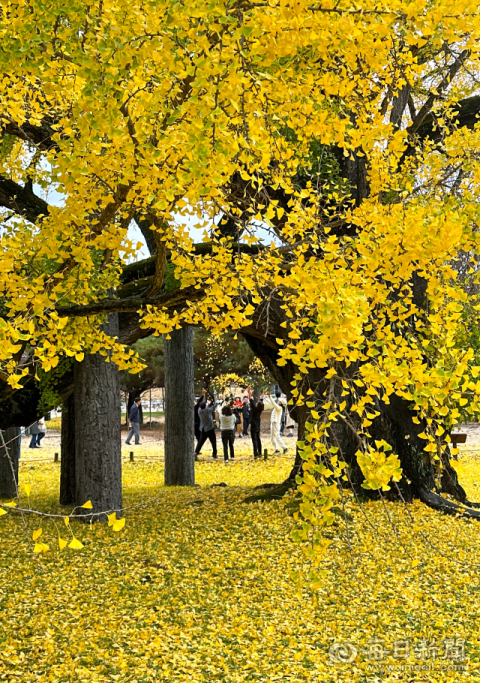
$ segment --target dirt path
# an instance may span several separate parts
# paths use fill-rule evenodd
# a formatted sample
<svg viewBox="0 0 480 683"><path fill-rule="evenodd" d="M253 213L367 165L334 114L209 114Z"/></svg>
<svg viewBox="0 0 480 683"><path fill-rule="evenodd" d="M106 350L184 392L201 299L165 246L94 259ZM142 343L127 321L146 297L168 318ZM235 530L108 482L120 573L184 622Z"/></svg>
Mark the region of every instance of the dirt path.
<svg viewBox="0 0 480 683"><path fill-rule="evenodd" d="M466 444L459 444L460 456L462 451L469 452L480 451L480 424L476 423L466 423L454 431L454 433L463 433L467 435ZM147 425L142 425L141 432L141 441L144 443L154 443L163 442L164 438L164 418L162 417L157 419L158 425L151 428ZM46 435L42 442L44 446L52 448L56 447L60 448L60 430L48 430ZM262 417L262 440L268 440L270 432L270 412L265 412ZM122 444L125 440L129 430L122 424ZM22 448L28 447L29 437L23 437L22 442ZM294 441L291 437L286 440L287 445ZM220 441L220 434L218 431L218 441ZM297 433L295 428L295 438ZM250 443L250 437L247 438Z"/></svg>
<svg viewBox="0 0 480 683"><path fill-rule="evenodd" d="M141 426L141 442L147 444L162 442L164 441L164 417L153 418L158 424L150 428L148 423ZM43 446L52 448L56 447L60 448L60 430L56 429L48 429L48 422L46 435L42 441ZM269 440L270 430L270 411L265 411L262 415L262 425L261 434L262 440ZM122 443L124 443L128 433L128 428L122 424ZM22 442L22 448L28 448L29 437L23 437ZM295 442L295 438L288 438L284 436L285 441L289 447L291 443ZM217 430L217 440L221 446L220 433ZM250 436L241 440L251 443ZM294 431L294 437L298 436L296 427Z"/></svg>

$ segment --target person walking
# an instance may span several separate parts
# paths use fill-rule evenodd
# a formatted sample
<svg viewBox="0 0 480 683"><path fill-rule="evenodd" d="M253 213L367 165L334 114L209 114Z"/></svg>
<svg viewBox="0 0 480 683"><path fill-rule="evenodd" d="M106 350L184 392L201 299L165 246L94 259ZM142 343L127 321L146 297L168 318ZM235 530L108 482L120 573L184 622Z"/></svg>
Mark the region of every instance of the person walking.
<svg viewBox="0 0 480 683"><path fill-rule="evenodd" d="M234 460L234 440L235 420L235 416L230 405L225 405L222 409L220 415L220 425L224 456L224 461L228 462L229 459L228 454L228 447L230 452L230 460Z"/></svg>
<svg viewBox="0 0 480 683"><path fill-rule="evenodd" d="M215 410L218 404L217 400L214 401L206 399L206 391L204 388L203 390L198 412L200 420L200 427L201 435L195 450L195 457L197 458L206 440L209 439L213 449L212 457L217 459L217 447L214 421L214 416Z"/></svg>
<svg viewBox="0 0 480 683"><path fill-rule="evenodd" d="M202 432L201 431L201 424L199 414L199 410L203 395L194 401L194 433L196 441L196 449L198 448L201 437ZM198 457L195 453L195 460L198 461Z"/></svg>
<svg viewBox="0 0 480 683"><path fill-rule="evenodd" d="M197 399L194 403L194 431L195 437L197 441L197 446L201 436L201 432L200 427L201 426L199 414L199 409L203 396Z"/></svg>
<svg viewBox="0 0 480 683"><path fill-rule="evenodd" d="M265 407L269 407L272 409L271 416L271 439L273 446L275 449L274 454L279 454L282 448L284 455L288 450L280 435L280 426L283 407L281 399L281 393L276 391L276 401L273 400L268 390L265 395L264 403Z"/></svg>
<svg viewBox="0 0 480 683"><path fill-rule="evenodd" d="M29 429L31 436L31 440L29 446L29 448L36 448L37 446L37 438L40 433L40 429L38 420L31 425Z"/></svg>
<svg viewBox="0 0 480 683"><path fill-rule="evenodd" d="M44 418L43 417L38 421L37 425L38 423L39 432L37 436L37 443L36 448L41 447L41 440L45 437L47 429L46 426Z"/></svg>
<svg viewBox="0 0 480 683"><path fill-rule="evenodd" d="M125 443L129 446L133 434L135 437L135 445L140 445L140 440L139 442L140 434L141 412L140 408L141 404L141 399L138 397L136 397L132 406L129 414L130 430L127 437Z"/></svg>
<svg viewBox="0 0 480 683"><path fill-rule="evenodd" d="M250 413L250 431L255 459L261 458L262 454L262 446L260 432L261 434L261 416L264 409L264 404L261 398L256 403L254 400L249 386L247 389L249 397Z"/></svg>
<svg viewBox="0 0 480 683"><path fill-rule="evenodd" d="M246 437L248 434L248 429L250 422L250 406L248 397L244 395L243 400L242 410L243 428L242 435Z"/></svg>

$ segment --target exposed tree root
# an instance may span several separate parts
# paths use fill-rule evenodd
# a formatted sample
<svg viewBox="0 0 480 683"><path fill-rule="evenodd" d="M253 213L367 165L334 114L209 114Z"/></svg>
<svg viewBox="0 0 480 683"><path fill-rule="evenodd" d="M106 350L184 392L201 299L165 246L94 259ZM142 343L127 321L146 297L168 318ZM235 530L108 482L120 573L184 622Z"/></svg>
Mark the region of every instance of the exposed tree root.
<svg viewBox="0 0 480 683"><path fill-rule="evenodd" d="M466 492L459 482L457 473L452 467L448 458L445 463L442 471L440 483L441 483L441 493L447 493L460 503L465 504L467 499Z"/></svg>
<svg viewBox="0 0 480 683"><path fill-rule="evenodd" d="M451 481L450 487L444 483L443 491L450 494L458 500L460 504L450 501L438 494L423 488L418 488L418 496L421 501L433 509L449 514L460 515L466 518L476 519L480 520L480 513L475 509L480 509L480 503L478 503L467 500L466 495L463 489L457 481ZM244 503L261 502L266 502L283 498L287 492L295 487L296 483L293 478L289 478L280 484L266 483L255 487L254 490L261 490L263 492L251 495L244 499Z"/></svg>
<svg viewBox="0 0 480 683"><path fill-rule="evenodd" d="M289 479L280 484L266 490L265 492L251 495L244 499L244 503L260 502L258 501L264 502L281 499L287 492L289 490L295 486L295 482Z"/></svg>
<svg viewBox="0 0 480 683"><path fill-rule="evenodd" d="M480 503L469 501L465 491L458 480L458 475L448 462L443 471L441 481L441 492L449 494L457 501L467 507L474 508L480 508Z"/></svg>
<svg viewBox="0 0 480 683"><path fill-rule="evenodd" d="M465 508L450 501L437 494L422 488L419 488L419 496L420 500L430 507L436 510L439 510L447 514L458 514L468 518L480 520L480 512L470 509ZM476 507L480 507L478 504L472 504ZM464 504L468 505L468 501Z"/></svg>

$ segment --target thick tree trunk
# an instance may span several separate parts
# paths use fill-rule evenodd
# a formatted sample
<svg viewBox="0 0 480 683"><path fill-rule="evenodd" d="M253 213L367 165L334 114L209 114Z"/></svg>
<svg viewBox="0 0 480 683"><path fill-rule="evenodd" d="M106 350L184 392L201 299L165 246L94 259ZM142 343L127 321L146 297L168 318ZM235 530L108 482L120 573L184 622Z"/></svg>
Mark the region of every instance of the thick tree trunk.
<svg viewBox="0 0 480 683"><path fill-rule="evenodd" d="M75 505L75 403L73 392L63 403L61 430L61 457L60 490L60 505Z"/></svg>
<svg viewBox="0 0 480 683"><path fill-rule="evenodd" d="M193 350L193 328L187 327L171 332L171 339L165 339L164 351L165 357L165 485L181 485L192 486L195 482L194 447L194 373Z"/></svg>
<svg viewBox="0 0 480 683"><path fill-rule="evenodd" d="M18 479L18 467L20 452L20 427L10 427L3 432L3 438L6 445L5 448L0 438L0 499L10 499L16 497L17 493Z"/></svg>
<svg viewBox="0 0 480 683"><path fill-rule="evenodd" d="M425 492L432 491L449 494L462 503L468 504L465 491L460 484L455 470L451 467L448 457L444 458L442 475L438 487L434 462L424 451L425 441L419 438L419 434L426 429L424 423L416 424L412 421L416 414L409 408L408 402L397 396L391 396L389 405L381 402L376 405L376 409L380 414L368 429L372 440L385 440L399 457L403 472L403 476L397 487L392 487L389 497L400 497L409 502L415 497L425 499ZM378 492L365 489L361 486L364 478L357 461L356 453L359 447L359 440L355 433L360 427L352 416L353 425L349 426L340 420L332 424L331 432L332 445L340 447L340 457L348 463L350 483L356 495L378 497ZM290 398L291 382L297 371L294 365L289 362L281 367L277 365L277 351L274 346L259 338L244 334L246 340L255 354L270 371L283 392ZM291 415L298 424L298 440L302 441L305 434L305 424L308 416L306 406L291 409ZM288 482L294 486L296 476L301 473L303 462L297 447L296 457L288 478L278 488L283 490ZM322 371L312 370L309 376L310 385L322 389ZM273 489L267 493L251 497L252 500L273 498L278 497L278 492ZM350 370L354 371L354 367L350 365Z"/></svg>
<svg viewBox="0 0 480 683"><path fill-rule="evenodd" d="M75 503L80 506L90 499L94 510L84 512L88 515L95 513L119 510L122 506L121 435L121 417L119 372L116 365L106 361L105 357L97 354L85 357L82 362L75 365L74 397L75 405ZM112 313L105 327L106 333L112 336L118 336L118 316Z"/></svg>
<svg viewBox="0 0 480 683"><path fill-rule="evenodd" d="M291 363L280 367L278 363L278 350L267 342L245 332L243 335L253 352L269 370L278 385L287 398L291 399L292 380L297 371ZM265 500L274 499L282 496L290 489L296 485L296 476L301 473L303 461L297 444L294 463L287 479L278 486L271 489L266 494L256 494L247 498L247 502L254 502L258 500ZM289 407L289 411L292 418L298 425L297 441L303 441L305 434L305 426L307 419L307 406L295 407Z"/></svg>
<svg viewBox="0 0 480 683"><path fill-rule="evenodd" d="M466 502L466 493L459 483L456 471L451 467L448 456L444 456L442 475L439 482L436 473L437 463L424 451L425 441L418 436L425 428L425 424L412 422L417 413L411 410L407 401L396 395L391 395L389 405L379 401L375 407L380 415L374 419L368 429L371 441L384 440L390 445L400 461L403 474L401 481L386 496L390 498L402 498L407 501L422 497L422 491L434 491L448 493L461 502ZM350 466L349 474L352 487L357 494L377 497L379 494L362 488L363 475L358 465L356 454L359 446L359 442L352 429L339 420L332 425L332 441L339 446L343 458Z"/></svg>

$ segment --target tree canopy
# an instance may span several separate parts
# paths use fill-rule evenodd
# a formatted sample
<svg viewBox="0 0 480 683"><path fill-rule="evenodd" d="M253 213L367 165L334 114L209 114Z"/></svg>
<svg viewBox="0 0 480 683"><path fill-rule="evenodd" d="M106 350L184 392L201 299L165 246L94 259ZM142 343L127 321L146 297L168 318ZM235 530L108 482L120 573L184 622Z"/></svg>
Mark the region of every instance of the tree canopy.
<svg viewBox="0 0 480 683"><path fill-rule="evenodd" d="M401 477L402 464L386 439L374 439L372 422L395 396L407 403L421 427L415 436L439 481L451 427L459 418L458 402L476 414L480 387L471 349L464 344L462 312L468 295L456 280L454 261L461 250L476 270L478 247L478 110L477 83L480 16L470 1L372 2L283 0L220 2L93 1L89 3L4 3L2 42L0 199L6 210L1 246L2 305L0 361L5 380L14 388L37 366L49 371L63 355L81 357L84 352L111 350L120 368L140 369L135 356L101 330L102 315L111 311L138 312L143 327L160 335L186 323L218 332L240 328L268 341L280 365L289 365L289 397L313 418L303 448L302 515L308 527L332 523L331 509L342 493L335 482L347 476L340 446L331 438L336 422L355 432L355 452L365 488L385 490ZM135 215L153 254L149 279L119 296L126 257L135 252L126 232ZM194 245L187 226L192 216L205 228L208 245ZM54 207L32 191L37 186L57 191L63 201ZM313 547L322 548L327 542L318 535ZM272 240L259 240L267 228Z"/></svg>

